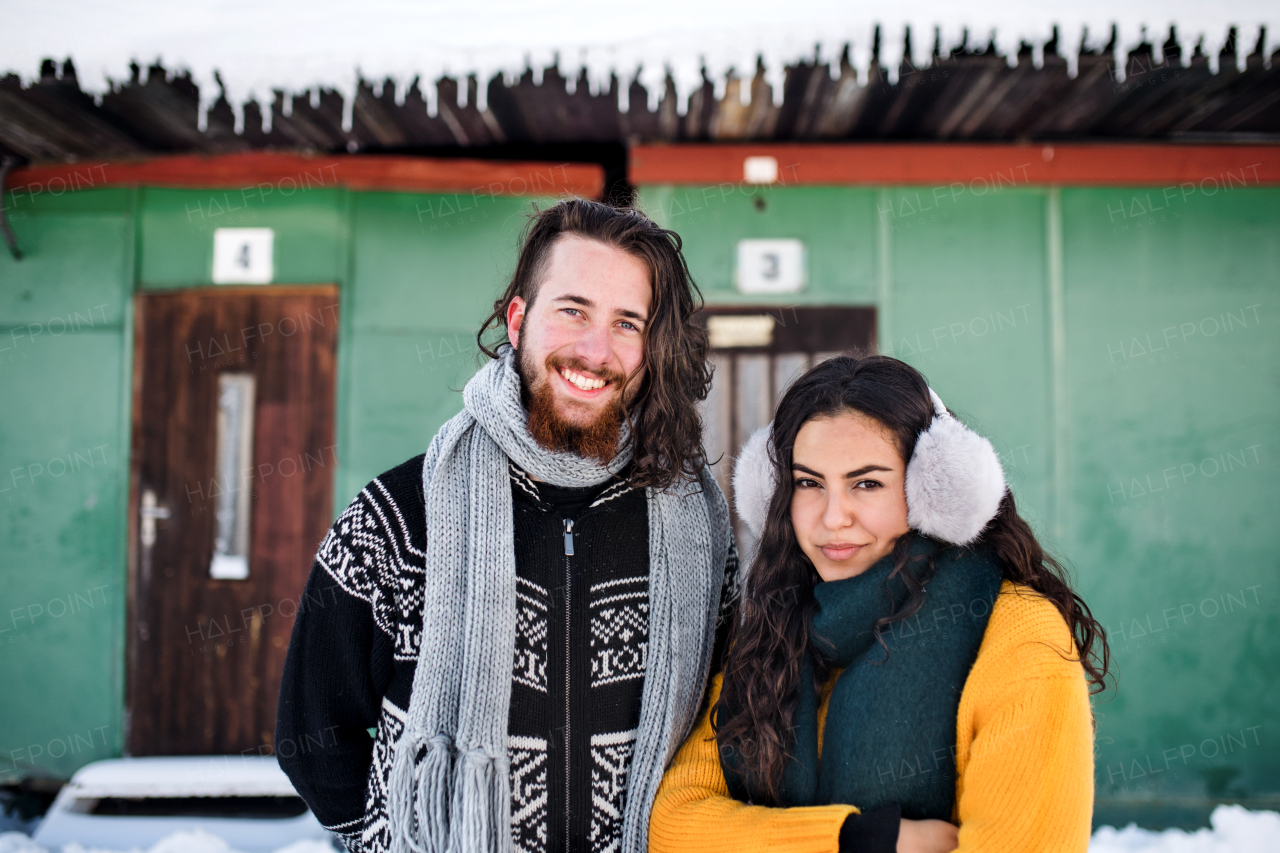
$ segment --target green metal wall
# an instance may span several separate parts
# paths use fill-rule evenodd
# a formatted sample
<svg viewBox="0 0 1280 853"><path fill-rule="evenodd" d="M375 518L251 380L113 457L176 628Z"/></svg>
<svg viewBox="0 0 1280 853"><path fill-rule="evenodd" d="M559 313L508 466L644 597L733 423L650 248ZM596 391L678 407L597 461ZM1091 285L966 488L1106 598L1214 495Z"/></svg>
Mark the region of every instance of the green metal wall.
<svg viewBox="0 0 1280 853"><path fill-rule="evenodd" d="M882 348L922 368L946 401L994 439L1024 513L1074 568L1081 591L1112 634L1119 688L1097 702L1099 815L1181 821L1215 798L1280 802L1280 742L1272 729L1280 715L1280 625L1274 581L1280 533L1262 514L1278 503L1273 457L1280 416L1280 343L1272 299L1280 286L1280 189L1251 188L1188 196L1152 215L1145 190L1006 187L978 196L899 188L785 187L762 190L642 187L641 205L683 236L691 269L711 304L761 303L732 286L734 245L743 237L798 237L808 245L810 282L804 292L774 303L876 305ZM268 225L276 230L276 281L340 284L339 409L335 513L375 474L423 450L433 433L461 405L458 391L478 363L473 332L510 271L527 199L488 199L460 214L440 195L350 192L329 187L263 197L236 192L83 190L9 210L26 259L0 258L0 535L0 781L35 770L63 777L88 760L118 753L122 745L127 464L132 290L209 285L213 228Z"/></svg>
<svg viewBox="0 0 1280 853"><path fill-rule="evenodd" d="M1280 415L1280 338L1275 299L1280 293L1280 190L1254 187L1225 190L1063 189L1005 185L978 195L931 188L776 187L765 190L726 185L719 187L642 187L644 208L681 234L692 270L710 304L858 304L878 306L881 349L919 367L948 404L994 441L1024 516L1073 569L1080 591L1111 635L1117 688L1096 699L1098 821L1138 820L1153 825L1201 822L1215 799L1275 808L1280 802L1280 593L1276 586L1280 530L1270 517L1280 503L1275 457ZM809 285L795 296L766 299L738 294L732 284L734 243L748 237L800 238L808 245Z"/></svg>
<svg viewBox="0 0 1280 853"><path fill-rule="evenodd" d="M432 435L460 406L460 389L480 362L473 335L511 269L529 198L466 198L472 209L458 213L456 197L430 194L352 193L339 188L310 188L293 194L155 189L92 190L5 200L24 258L16 262L5 252L0 262L0 538L0 784L33 774L64 778L91 760L119 755L123 746L127 503L133 290L211 286L212 234L217 227L275 228L275 281L282 284L337 283L340 287L338 468L335 474L335 515L373 476L425 450Z"/></svg>
<svg viewBox="0 0 1280 853"><path fill-rule="evenodd" d="M135 235L131 195L123 190L46 197L37 209L12 209L13 226L28 257L15 263L6 251L0 262L0 566L0 780L11 780L31 767L62 777L88 761L118 754L122 746L125 589L124 556L130 350L128 344Z"/></svg>

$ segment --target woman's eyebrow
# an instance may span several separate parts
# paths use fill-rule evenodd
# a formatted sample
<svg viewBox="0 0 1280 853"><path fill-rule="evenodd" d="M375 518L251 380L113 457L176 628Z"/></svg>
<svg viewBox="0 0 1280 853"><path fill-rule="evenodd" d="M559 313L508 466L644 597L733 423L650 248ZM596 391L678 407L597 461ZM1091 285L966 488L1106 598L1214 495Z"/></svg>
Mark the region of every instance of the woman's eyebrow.
<svg viewBox="0 0 1280 853"><path fill-rule="evenodd" d="M871 464L847 473L843 476L847 479L855 478L864 475L873 471L879 471L890 472L894 469L876 464ZM824 476L809 468L798 463L792 462L792 469L800 471L816 477L822 478Z"/></svg>
<svg viewBox="0 0 1280 853"><path fill-rule="evenodd" d="M858 477L874 471L879 471L890 472L894 469L881 465L871 464L845 474L845 478L849 479Z"/></svg>

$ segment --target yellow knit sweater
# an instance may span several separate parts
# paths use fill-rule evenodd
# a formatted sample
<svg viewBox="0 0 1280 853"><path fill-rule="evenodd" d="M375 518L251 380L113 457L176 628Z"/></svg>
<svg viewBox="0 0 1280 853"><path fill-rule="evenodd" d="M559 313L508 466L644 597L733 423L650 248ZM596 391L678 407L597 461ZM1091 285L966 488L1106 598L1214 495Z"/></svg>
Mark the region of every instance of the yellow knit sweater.
<svg viewBox="0 0 1280 853"><path fill-rule="evenodd" d="M1087 852L1093 804L1093 733L1087 683L1067 626L1054 605L1031 590L1005 581L995 604L979 652L962 693L957 722L957 812L960 853ZM788 853L836 853L841 825L857 804L790 808L752 807L730 797L720 764L707 706L667 771L653 805L649 836L651 853L784 851ZM833 677L820 694L818 744L820 750ZM717 700L721 683L719 676L711 684L709 702Z"/></svg>

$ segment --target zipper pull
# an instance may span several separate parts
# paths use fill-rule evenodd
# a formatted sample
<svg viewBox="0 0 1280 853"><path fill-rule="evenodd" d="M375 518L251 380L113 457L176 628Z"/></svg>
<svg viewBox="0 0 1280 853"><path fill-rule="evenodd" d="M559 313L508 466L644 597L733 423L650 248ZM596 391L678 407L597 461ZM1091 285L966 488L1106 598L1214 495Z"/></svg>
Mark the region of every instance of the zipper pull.
<svg viewBox="0 0 1280 853"><path fill-rule="evenodd" d="M566 556L574 556L573 523L572 519L566 519L564 522L564 552Z"/></svg>

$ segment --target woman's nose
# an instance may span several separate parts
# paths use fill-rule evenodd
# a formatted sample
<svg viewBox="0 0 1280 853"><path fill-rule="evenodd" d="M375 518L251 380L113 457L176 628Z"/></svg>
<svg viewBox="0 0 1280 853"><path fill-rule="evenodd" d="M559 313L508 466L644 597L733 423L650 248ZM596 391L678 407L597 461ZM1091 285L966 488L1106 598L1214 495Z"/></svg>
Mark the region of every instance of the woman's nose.
<svg viewBox="0 0 1280 853"><path fill-rule="evenodd" d="M829 530L836 530L851 526L855 519L853 508L850 503L842 492L829 494L823 518L824 524Z"/></svg>

